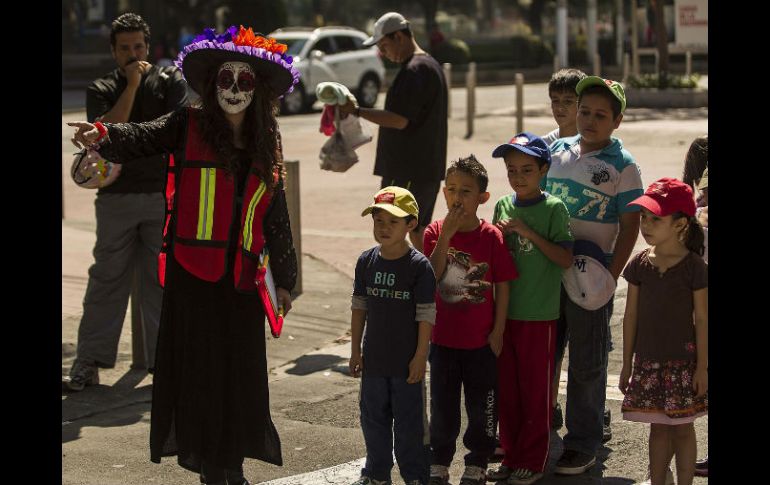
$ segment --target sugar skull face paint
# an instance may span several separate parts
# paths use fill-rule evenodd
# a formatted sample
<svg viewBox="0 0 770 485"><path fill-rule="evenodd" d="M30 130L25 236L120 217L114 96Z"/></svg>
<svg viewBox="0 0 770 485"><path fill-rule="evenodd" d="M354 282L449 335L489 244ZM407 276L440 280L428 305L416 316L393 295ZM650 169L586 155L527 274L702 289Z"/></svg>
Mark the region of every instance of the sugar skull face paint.
<svg viewBox="0 0 770 485"><path fill-rule="evenodd" d="M219 70L216 80L216 89L217 99L220 106L226 113L233 114L239 113L247 108L252 101L255 84L255 78L254 71L248 63L235 61L223 63Z"/></svg>

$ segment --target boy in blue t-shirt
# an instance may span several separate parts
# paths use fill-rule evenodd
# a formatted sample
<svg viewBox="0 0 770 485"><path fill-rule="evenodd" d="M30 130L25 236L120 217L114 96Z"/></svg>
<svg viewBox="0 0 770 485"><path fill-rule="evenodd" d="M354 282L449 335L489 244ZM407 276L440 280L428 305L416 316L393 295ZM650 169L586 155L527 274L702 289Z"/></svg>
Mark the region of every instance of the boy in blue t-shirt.
<svg viewBox="0 0 770 485"><path fill-rule="evenodd" d="M363 211L362 216L372 213L374 225L374 236L379 245L363 252L357 262L352 300L350 373L355 377L362 377L360 396L361 425L367 449L366 462L359 479L354 485L390 485L394 437L396 458L405 485L426 485L429 477L430 455L426 408L424 378L432 325L435 321L435 277L429 260L406 242L405 237L416 227L419 211L413 194L402 187L390 186L380 190L374 197L374 203Z"/></svg>

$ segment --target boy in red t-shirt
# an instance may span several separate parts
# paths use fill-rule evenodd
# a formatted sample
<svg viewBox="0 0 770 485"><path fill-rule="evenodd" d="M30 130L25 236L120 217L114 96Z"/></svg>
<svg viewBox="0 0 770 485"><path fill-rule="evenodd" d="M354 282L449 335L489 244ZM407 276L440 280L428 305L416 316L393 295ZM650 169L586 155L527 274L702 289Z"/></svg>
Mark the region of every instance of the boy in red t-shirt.
<svg viewBox="0 0 770 485"><path fill-rule="evenodd" d="M449 211L443 220L434 221L426 229L424 237L424 254L429 256L438 284L436 296L436 323L432 332L429 360L431 367L431 414L430 431L432 455L430 485L446 485L449 479L448 469L453 458L460 429L460 389L464 386L468 425L463 440L469 452L465 457L465 470L459 485L485 485L488 459L495 447L496 413L496 359L501 350L508 303L509 281L518 277L516 267L498 228L488 222L478 219L477 207L489 199L487 170L472 155L454 162L447 171L443 191Z"/></svg>

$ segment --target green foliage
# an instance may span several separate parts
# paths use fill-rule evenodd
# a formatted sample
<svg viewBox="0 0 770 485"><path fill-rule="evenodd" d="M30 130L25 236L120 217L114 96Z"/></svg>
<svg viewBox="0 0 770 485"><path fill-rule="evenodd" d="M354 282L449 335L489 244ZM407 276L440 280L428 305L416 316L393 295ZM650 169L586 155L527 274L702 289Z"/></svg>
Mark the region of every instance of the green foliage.
<svg viewBox="0 0 770 485"><path fill-rule="evenodd" d="M514 67L538 67L543 64L551 63L553 58L553 51L551 47L543 42L538 36L528 35L469 41L470 59L478 63L507 63Z"/></svg>
<svg viewBox="0 0 770 485"><path fill-rule="evenodd" d="M696 73L689 76L672 75L672 74L661 76L657 74L645 74L638 76L629 76L628 85L634 88L656 88L660 89L669 88L678 89L697 88L700 75Z"/></svg>
<svg viewBox="0 0 770 485"><path fill-rule="evenodd" d="M462 39L450 39L438 45L431 54L440 63L450 63L454 65L467 64L471 59L470 51L468 46Z"/></svg>

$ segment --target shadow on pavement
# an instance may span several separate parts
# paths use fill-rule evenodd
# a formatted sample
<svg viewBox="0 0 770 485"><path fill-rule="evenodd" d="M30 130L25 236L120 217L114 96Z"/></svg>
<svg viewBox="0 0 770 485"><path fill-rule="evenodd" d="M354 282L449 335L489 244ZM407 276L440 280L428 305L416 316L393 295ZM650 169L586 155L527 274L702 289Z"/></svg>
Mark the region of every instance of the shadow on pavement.
<svg viewBox="0 0 770 485"><path fill-rule="evenodd" d="M286 370L287 374L303 376L308 375L321 370L331 370L338 372L347 373L347 366L336 365L348 359L335 355L323 354L314 354L312 355L305 355L299 358L294 362L294 366ZM340 370L344 367L344 372Z"/></svg>
<svg viewBox="0 0 770 485"><path fill-rule="evenodd" d="M152 385L136 386L146 378L147 374L146 370L130 369L112 385L102 385L88 386L80 392L69 391L62 382L62 444L80 438L80 430L85 426L108 427L124 426L137 423L150 408L152 389Z"/></svg>

